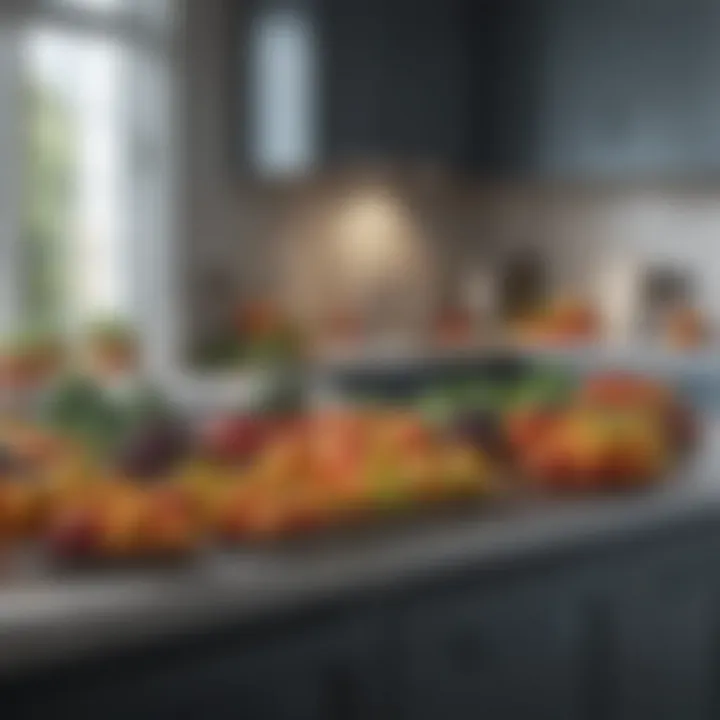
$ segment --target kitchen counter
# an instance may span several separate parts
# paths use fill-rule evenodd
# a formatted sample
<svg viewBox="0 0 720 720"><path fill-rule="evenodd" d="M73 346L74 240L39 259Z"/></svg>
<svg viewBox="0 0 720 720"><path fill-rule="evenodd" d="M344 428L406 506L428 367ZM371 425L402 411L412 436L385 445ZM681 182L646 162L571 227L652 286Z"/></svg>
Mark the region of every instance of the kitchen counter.
<svg viewBox="0 0 720 720"><path fill-rule="evenodd" d="M293 546L208 554L189 566L153 571L51 574L29 563L17 572L11 568L0 595L0 672L18 672L62 661L151 645L180 633L204 632L231 623L249 622L372 591L391 593L424 578L432 579L446 571L461 572L464 567L478 569L526 560L590 544L613 543L624 537L716 515L720 522L720 451L711 442L720 432L708 433L707 449L675 479L649 491L622 496L533 502L414 523L330 540L303 543Z"/></svg>

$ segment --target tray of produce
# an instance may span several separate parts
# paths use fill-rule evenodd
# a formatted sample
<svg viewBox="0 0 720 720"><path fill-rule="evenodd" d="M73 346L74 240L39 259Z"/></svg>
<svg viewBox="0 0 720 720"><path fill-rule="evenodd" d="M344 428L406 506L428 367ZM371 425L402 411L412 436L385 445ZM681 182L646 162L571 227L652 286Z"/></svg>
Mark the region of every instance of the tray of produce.
<svg viewBox="0 0 720 720"><path fill-rule="evenodd" d="M679 393L662 381L640 374L621 371L603 371L579 379L561 370L534 372L511 384L481 381L431 388L415 399L420 410L438 425L453 428L505 468L515 481L537 491L588 492L626 490L661 482L697 446L701 429L699 419Z"/></svg>
<svg viewBox="0 0 720 720"><path fill-rule="evenodd" d="M74 380L53 392L34 421L8 418L0 426L0 534L7 543L35 543L48 557L65 562L120 562L188 557L212 545L250 544L358 525L425 508L482 501L493 495L492 467L484 453L464 439L440 432L411 409L342 409L309 413L272 411L216 417L192 426L152 398L118 399L86 380Z"/></svg>
<svg viewBox="0 0 720 720"><path fill-rule="evenodd" d="M645 488L666 479L698 441L699 425L693 413L668 385L636 374L605 372L579 380L557 372L507 384L485 382L430 388L413 400L394 404L378 402L312 411L272 407L253 413L216 416L196 424L178 416L155 394L142 390L118 395L80 377L59 384L32 419L5 418L0 426L0 538L7 544L33 546L45 557L61 563L128 563L188 559L214 546L252 546L403 523L407 519L484 508L489 512L540 493L593 493Z"/></svg>

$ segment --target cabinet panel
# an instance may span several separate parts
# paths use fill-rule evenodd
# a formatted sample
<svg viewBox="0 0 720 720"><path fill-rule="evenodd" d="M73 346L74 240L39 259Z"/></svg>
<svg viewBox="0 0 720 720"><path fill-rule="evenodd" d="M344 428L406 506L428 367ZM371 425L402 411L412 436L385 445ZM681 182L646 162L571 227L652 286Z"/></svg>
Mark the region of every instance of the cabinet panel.
<svg viewBox="0 0 720 720"><path fill-rule="evenodd" d="M545 75L547 23L551 18L548 3L529 0L489 0L482 2L467 0L465 8L465 42L468 49L468 123L467 160L475 172L484 175L514 176L533 172L537 167L541 149L541 103L545 88Z"/></svg>
<svg viewBox="0 0 720 720"><path fill-rule="evenodd" d="M391 39L386 18L387 10L382 0L368 0L362 3L355 0L316 0L317 23L320 31L320 64L318 80L321 88L321 136L323 160L330 163L351 159L383 156L392 150L384 133L387 70L390 66Z"/></svg>
<svg viewBox="0 0 720 720"><path fill-rule="evenodd" d="M244 101L238 103L240 115L235 125L242 129L246 150L243 155L257 174L273 169L272 153L255 151L275 126L280 152L290 141L282 135L302 137L306 112L293 117L293 107L308 109L313 119L315 131L312 143L298 151L301 158L313 151L312 165L333 165L355 160L432 161L450 165L466 151L468 117L467 50L463 11L465 0L253 0L237 12L236 25L244 75L237 80ZM278 65L286 54L279 42L259 53L257 49L262 23L277 16L296 18L297 22L289 27L298 33L297 43L305 42L308 68L302 73ZM286 84L296 73L299 78L309 74L307 97L293 98L302 90ZM278 88L274 93L262 86L276 77ZM277 98L258 111L259 98Z"/></svg>
<svg viewBox="0 0 720 720"><path fill-rule="evenodd" d="M610 716L619 720L656 720L680 718L691 720L712 717L713 683L715 656L715 625L717 614L712 574L698 559L704 553L703 548L697 547L694 556L687 552L683 558L669 559L669 566L660 568L638 564L630 583L619 582L610 605L610 652L608 657L613 681L611 685Z"/></svg>
<svg viewBox="0 0 720 720"><path fill-rule="evenodd" d="M606 0L600 3L559 0L255 0L237 4L234 67L243 66L236 79L237 117L234 125L244 162L253 164L257 142L267 128L277 128L277 153L296 159L299 167L337 164L350 160L430 161L465 167L482 176L545 174L587 177L678 176L720 169L720 100L714 89L720 68L720 4L711 0ZM297 16L309 34L297 33L296 56L308 57L306 70L295 73L277 68L279 100L263 114L254 110L259 74L253 75L253 28L257 30L257 19L280 10ZM297 137L296 149L288 138Z"/></svg>
<svg viewBox="0 0 720 720"><path fill-rule="evenodd" d="M467 120L467 52L462 42L462 0L392 0L384 5L391 40L390 58L384 69L386 95L383 103L386 113L386 131L395 154L402 159L451 163L458 160L465 148Z"/></svg>
<svg viewBox="0 0 720 720"><path fill-rule="evenodd" d="M254 648L242 648L200 653L197 657L152 664L144 670L118 666L116 671L95 678L91 673L74 676L71 682L54 682L46 686L31 686L27 692L5 697L8 716L32 720L54 715L82 720L100 717L112 719L182 720L209 717L219 720L241 718L248 720L352 720L365 717L381 718L379 679L383 677L372 626L358 625L304 632L301 637L291 635Z"/></svg>
<svg viewBox="0 0 720 720"><path fill-rule="evenodd" d="M601 3L578 3L571 0L553 0L548 3L548 61L540 123L542 139L540 144L544 167L549 171L582 176L682 176L720 167L720 158L717 126L718 104L712 91L720 57L717 50L718 6L707 0L611 0Z"/></svg>
<svg viewBox="0 0 720 720"><path fill-rule="evenodd" d="M448 718L459 720L482 717L512 720L523 718L557 720L578 718L579 658L579 620L561 586L548 590L530 586L510 589L489 597L486 588L460 597L419 605L408 617L408 694L406 717L421 720Z"/></svg>

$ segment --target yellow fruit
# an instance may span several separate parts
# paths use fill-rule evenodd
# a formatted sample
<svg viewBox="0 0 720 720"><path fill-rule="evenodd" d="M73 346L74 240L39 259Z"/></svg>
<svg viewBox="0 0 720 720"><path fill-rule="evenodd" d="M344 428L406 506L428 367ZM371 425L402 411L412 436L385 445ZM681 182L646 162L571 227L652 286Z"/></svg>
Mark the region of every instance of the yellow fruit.
<svg viewBox="0 0 720 720"><path fill-rule="evenodd" d="M104 515L104 521L102 525L102 546L101 550L111 555L123 555L132 554L138 549L140 524L142 514L141 509L137 501L123 500Z"/></svg>
<svg viewBox="0 0 720 720"><path fill-rule="evenodd" d="M443 450L443 459L442 466L446 481L451 485L453 489L473 491L479 491L485 486L488 474L488 467L482 455L472 448L461 445L456 445Z"/></svg>

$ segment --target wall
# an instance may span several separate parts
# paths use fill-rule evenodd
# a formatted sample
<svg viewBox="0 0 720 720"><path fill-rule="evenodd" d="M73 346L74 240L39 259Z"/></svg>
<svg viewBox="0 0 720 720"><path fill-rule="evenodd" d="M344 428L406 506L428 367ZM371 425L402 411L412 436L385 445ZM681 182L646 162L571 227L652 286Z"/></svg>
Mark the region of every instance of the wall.
<svg viewBox="0 0 720 720"><path fill-rule="evenodd" d="M218 41L228 33L229 3L225 0L206 0L195 2L186 2L185 73L186 86L184 112L187 122L185 129L186 167L188 178L185 201L185 238L187 266L183 283L187 290L186 309L191 334L197 334L203 327L216 323L217 308L230 301L235 281L234 268L247 253L242 251L241 244L247 245L256 234L252 224L241 211L246 205L233 182L229 143L230 125L226 107L230 84L230 59L227 52L228 44ZM235 223L238 216L242 218L243 224Z"/></svg>

